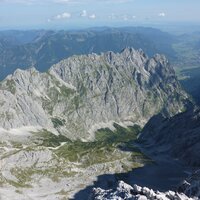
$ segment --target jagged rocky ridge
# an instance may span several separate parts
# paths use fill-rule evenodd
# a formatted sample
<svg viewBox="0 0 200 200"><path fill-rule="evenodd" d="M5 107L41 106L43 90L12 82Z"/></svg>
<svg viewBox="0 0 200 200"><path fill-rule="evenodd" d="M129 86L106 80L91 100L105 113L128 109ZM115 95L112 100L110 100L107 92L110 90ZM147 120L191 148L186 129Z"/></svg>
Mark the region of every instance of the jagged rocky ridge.
<svg viewBox="0 0 200 200"><path fill-rule="evenodd" d="M119 53L107 52L100 55L95 54L91 54L87 56L74 56L62 61L55 65L46 73L40 73L34 68L25 71L21 70L15 71L13 75L8 76L0 85L0 127L7 129L32 126L47 129L52 132L65 134L69 139L85 139L89 140L94 138L94 131L103 126L108 127L114 122L122 122L126 124L132 124L136 123L142 125L151 117L161 111L165 116L171 116L185 109L185 104L188 100L186 93L182 90L176 78L174 71L166 58L162 55L156 55L152 58L148 58L143 51L128 48Z"/></svg>
<svg viewBox="0 0 200 200"><path fill-rule="evenodd" d="M122 181L119 181L118 185L115 189L105 190L104 190L100 188L94 188L92 193L90 197L90 200L198 200L200 197L200 191L199 187L200 181L200 175L198 170L197 172L192 175L188 180L183 182L179 187L176 192L172 191L163 192L155 191L146 187L141 187L137 185L131 186L127 184Z"/></svg>

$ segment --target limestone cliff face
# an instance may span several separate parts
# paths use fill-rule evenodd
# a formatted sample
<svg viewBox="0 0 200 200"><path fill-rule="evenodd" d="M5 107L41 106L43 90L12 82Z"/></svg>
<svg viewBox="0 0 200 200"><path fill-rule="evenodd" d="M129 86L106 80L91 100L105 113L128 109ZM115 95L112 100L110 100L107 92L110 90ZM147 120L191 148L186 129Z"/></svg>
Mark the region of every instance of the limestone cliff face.
<svg viewBox="0 0 200 200"><path fill-rule="evenodd" d="M176 79L174 71L164 56L160 55L156 55L150 59L140 50L136 50L128 48L119 53L108 52L100 55L95 54L79 56L74 56L62 61L55 65L46 73L40 73L33 68L24 71L18 70L12 75L8 76L0 85L0 126L6 129L17 128L23 126L36 126L50 130L56 133L61 133L72 139L94 139L93 131L97 128L112 122L135 123L143 125L149 118L161 111L165 116L170 116L182 111L188 98Z"/></svg>

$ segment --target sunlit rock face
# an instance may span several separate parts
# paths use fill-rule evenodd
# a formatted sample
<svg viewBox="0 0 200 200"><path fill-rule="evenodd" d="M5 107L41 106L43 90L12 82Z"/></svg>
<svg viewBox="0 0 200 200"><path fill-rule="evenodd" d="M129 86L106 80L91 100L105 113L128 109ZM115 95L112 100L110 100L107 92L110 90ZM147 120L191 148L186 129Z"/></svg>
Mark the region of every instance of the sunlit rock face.
<svg viewBox="0 0 200 200"><path fill-rule="evenodd" d="M81 56L74 56L62 61L55 65L46 73L40 73L33 68L26 70L17 70L14 74L7 77L0 85L0 127L8 130L16 128L34 126L47 129L56 134L61 133L72 139L94 140L94 131L102 126L106 127L114 122L121 122L127 124L138 124L142 126L154 115L161 112L166 116L171 116L184 110L185 104L188 98L186 94L181 88L175 76L174 71L165 57L161 55L156 55L152 58L148 58L142 50L135 50L131 48L126 48L120 53L107 52L100 55L93 54Z"/></svg>

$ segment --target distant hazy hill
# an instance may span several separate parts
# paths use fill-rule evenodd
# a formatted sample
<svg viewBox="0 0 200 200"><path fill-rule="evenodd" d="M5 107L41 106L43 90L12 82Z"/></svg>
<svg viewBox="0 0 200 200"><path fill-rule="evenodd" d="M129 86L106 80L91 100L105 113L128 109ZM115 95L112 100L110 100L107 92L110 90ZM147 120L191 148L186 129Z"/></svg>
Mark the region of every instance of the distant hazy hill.
<svg viewBox="0 0 200 200"><path fill-rule="evenodd" d="M41 36L46 33L46 31L38 30L32 30L24 31L12 30L9 30L5 31L0 31L0 40L2 40L6 41L11 45L19 45L26 44L32 42L36 39L40 37Z"/></svg>
<svg viewBox="0 0 200 200"><path fill-rule="evenodd" d="M174 37L157 29L140 27L136 28L126 28L112 28L92 29L88 29L81 31L8 31L0 32L0 79L2 79L9 74L13 72L17 68L25 69L33 65L40 71L46 71L51 65L56 63L64 58L74 55L87 54L92 52L97 53L109 51L117 52L126 47L133 47L137 49L142 48L150 57L156 53L162 53L171 58L176 54L172 48L172 44L174 41Z"/></svg>
<svg viewBox="0 0 200 200"><path fill-rule="evenodd" d="M195 32L195 33L188 34L184 34L176 37L176 41L173 45L173 49L175 50L176 54L176 59L174 60L174 64L180 68L189 68L196 67L200 66L200 34L199 32Z"/></svg>

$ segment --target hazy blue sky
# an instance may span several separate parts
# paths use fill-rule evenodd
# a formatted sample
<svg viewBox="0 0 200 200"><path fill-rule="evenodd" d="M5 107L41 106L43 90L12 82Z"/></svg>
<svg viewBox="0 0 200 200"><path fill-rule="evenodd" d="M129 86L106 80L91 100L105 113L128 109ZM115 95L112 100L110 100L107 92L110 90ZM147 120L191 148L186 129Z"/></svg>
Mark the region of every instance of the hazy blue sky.
<svg viewBox="0 0 200 200"><path fill-rule="evenodd" d="M0 28L61 28L59 27L67 28L86 27L90 26L129 25L133 25L143 23L154 23L177 22L200 22L200 0L0 0Z"/></svg>

